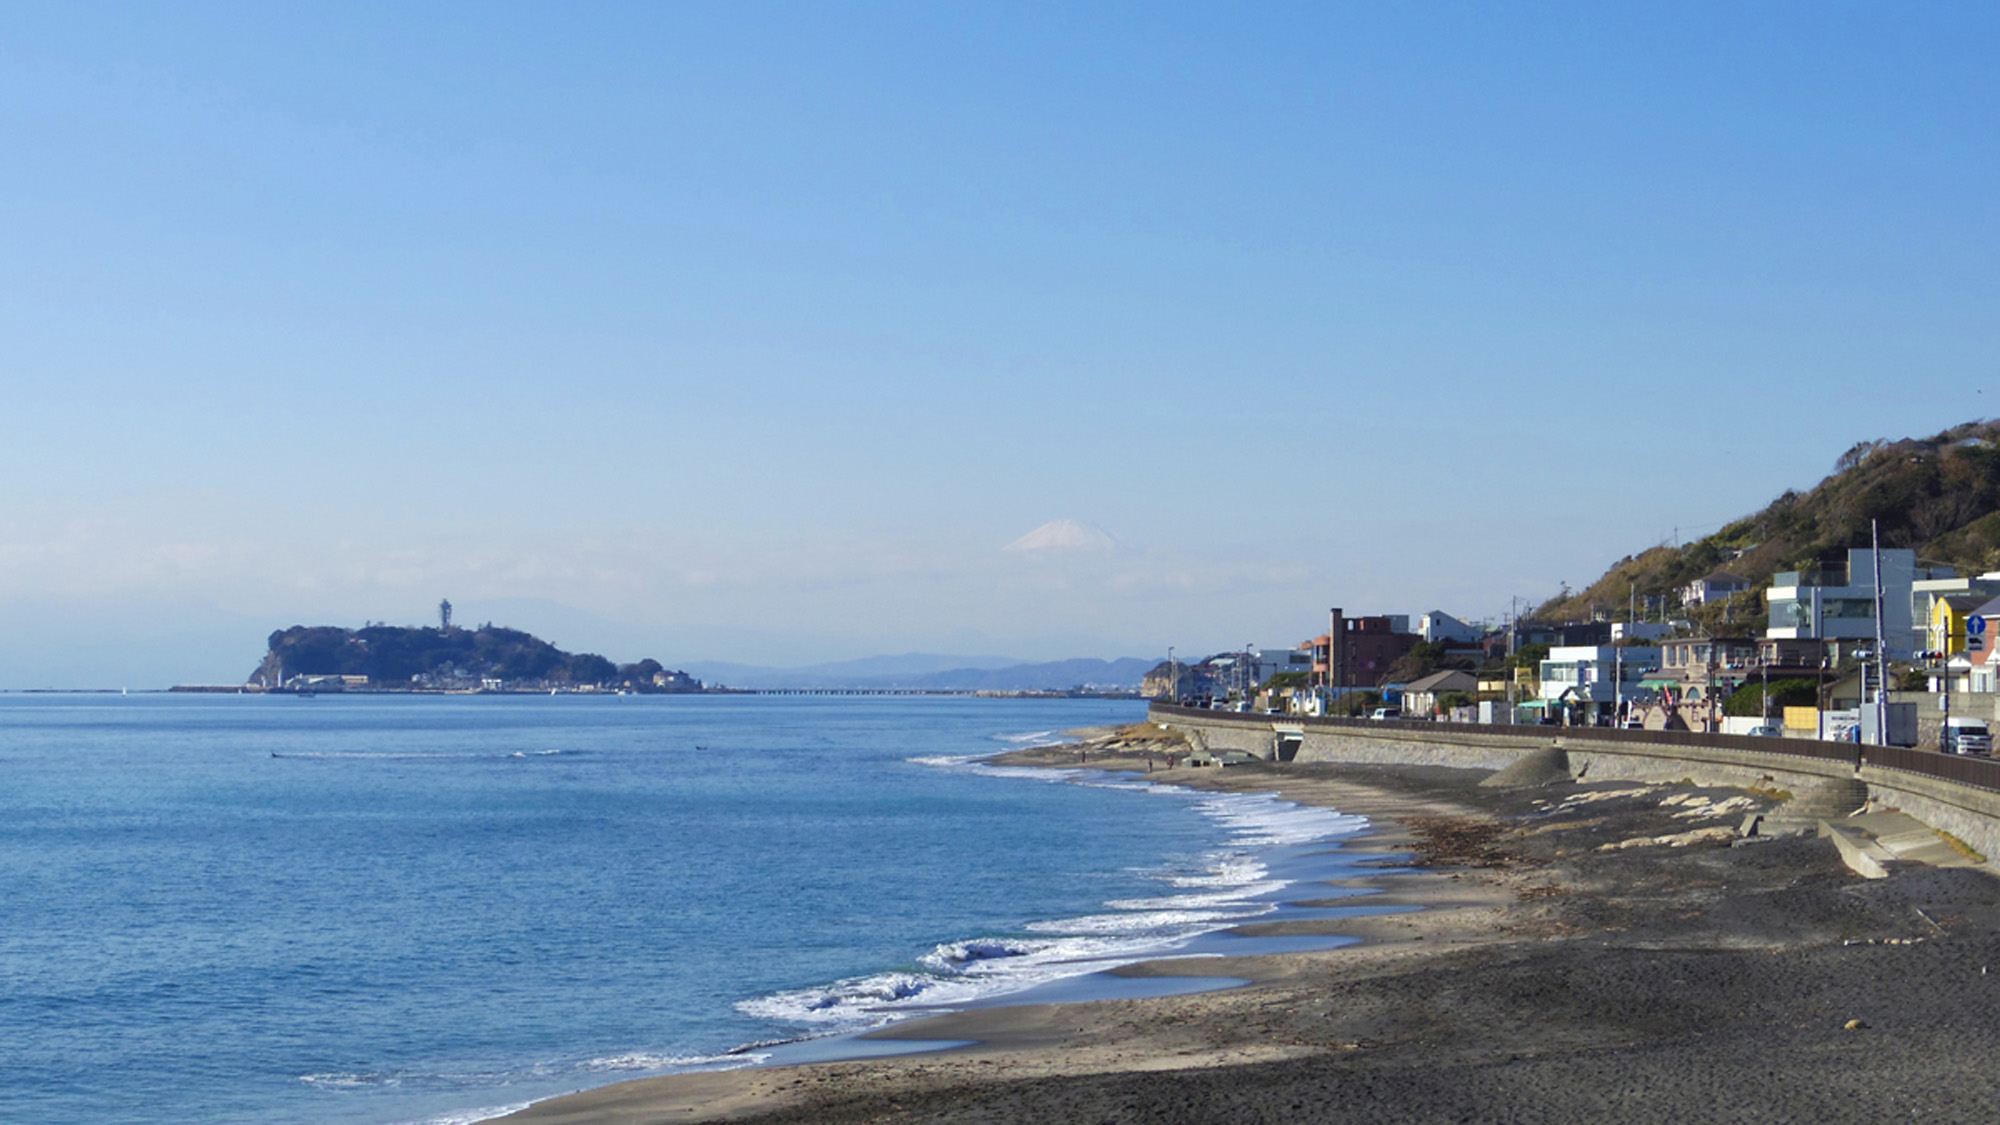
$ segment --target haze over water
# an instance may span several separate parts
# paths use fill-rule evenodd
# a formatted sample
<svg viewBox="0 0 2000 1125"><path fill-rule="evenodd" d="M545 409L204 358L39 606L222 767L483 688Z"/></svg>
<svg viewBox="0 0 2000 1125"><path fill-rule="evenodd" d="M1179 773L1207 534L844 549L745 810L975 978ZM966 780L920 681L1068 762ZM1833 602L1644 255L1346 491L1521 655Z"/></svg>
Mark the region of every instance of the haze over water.
<svg viewBox="0 0 2000 1125"><path fill-rule="evenodd" d="M465 1119L545 1095L707 1061L740 1044L868 1026L916 1004L956 1003L1161 950L1271 906L1273 845L1326 838L1354 828L1354 819L1242 798L982 770L966 760L1062 729L1140 717L1137 702L939 698L348 698L0 696L0 1031L12 1057L0 1078L0 1119L29 1121L386 1122Z"/></svg>

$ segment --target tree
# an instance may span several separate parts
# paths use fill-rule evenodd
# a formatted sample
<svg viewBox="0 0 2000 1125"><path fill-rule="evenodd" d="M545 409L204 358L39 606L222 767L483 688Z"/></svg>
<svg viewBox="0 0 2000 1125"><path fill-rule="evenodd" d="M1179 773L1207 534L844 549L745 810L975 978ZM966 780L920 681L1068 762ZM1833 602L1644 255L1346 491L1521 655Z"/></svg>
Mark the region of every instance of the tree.
<svg viewBox="0 0 2000 1125"><path fill-rule="evenodd" d="M1789 706L1816 706L1819 698L1818 684L1813 680L1790 678L1770 682L1771 704L1768 713L1774 718L1781 717L1783 708ZM1725 700L1723 707L1724 714L1733 717L1759 717L1766 715L1762 681L1752 681L1745 684Z"/></svg>
<svg viewBox="0 0 2000 1125"><path fill-rule="evenodd" d="M572 656L567 663L566 670L571 682L582 684L602 684L612 680L618 674L617 666L601 655L586 653Z"/></svg>
<svg viewBox="0 0 2000 1125"><path fill-rule="evenodd" d="M1536 643L1520 646L1510 661L1513 668L1522 668L1539 669L1539 663L1549 657L1550 645Z"/></svg>
<svg viewBox="0 0 2000 1125"><path fill-rule="evenodd" d="M1379 691L1369 689L1347 693L1335 700L1332 706L1332 711L1349 716L1357 716L1380 705L1383 697Z"/></svg>
<svg viewBox="0 0 2000 1125"><path fill-rule="evenodd" d="M1391 664L1384 674L1386 682L1409 682L1423 677L1443 668L1471 668L1472 662L1462 655L1452 655L1443 642L1418 641L1404 654Z"/></svg>

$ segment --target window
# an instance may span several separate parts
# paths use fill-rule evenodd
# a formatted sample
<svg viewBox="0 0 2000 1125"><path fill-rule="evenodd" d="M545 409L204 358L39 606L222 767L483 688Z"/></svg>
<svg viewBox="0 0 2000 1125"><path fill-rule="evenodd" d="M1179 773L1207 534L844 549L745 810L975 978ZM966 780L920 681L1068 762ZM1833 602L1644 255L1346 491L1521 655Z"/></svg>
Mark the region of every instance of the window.
<svg viewBox="0 0 2000 1125"><path fill-rule="evenodd" d="M1811 607L1808 602L1797 600L1772 600L1769 610L1769 627L1774 629L1807 628L1811 626Z"/></svg>

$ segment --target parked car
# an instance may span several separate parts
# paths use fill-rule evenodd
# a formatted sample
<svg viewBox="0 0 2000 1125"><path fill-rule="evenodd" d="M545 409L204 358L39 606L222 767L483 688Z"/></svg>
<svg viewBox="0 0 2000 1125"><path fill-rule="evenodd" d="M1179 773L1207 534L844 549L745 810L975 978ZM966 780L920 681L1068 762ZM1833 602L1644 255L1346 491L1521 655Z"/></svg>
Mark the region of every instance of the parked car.
<svg viewBox="0 0 2000 1125"><path fill-rule="evenodd" d="M1783 737L1783 727L1773 724L1760 724L1745 732L1751 737Z"/></svg>
<svg viewBox="0 0 2000 1125"><path fill-rule="evenodd" d="M1945 728L1941 734L1940 749L1947 754L1974 755L1984 756L1991 753L1993 743L1990 729L1984 720L1966 717L1954 717L1947 720Z"/></svg>
<svg viewBox="0 0 2000 1125"><path fill-rule="evenodd" d="M1401 708L1391 707L1379 707L1370 713L1370 720L1398 720L1402 718Z"/></svg>

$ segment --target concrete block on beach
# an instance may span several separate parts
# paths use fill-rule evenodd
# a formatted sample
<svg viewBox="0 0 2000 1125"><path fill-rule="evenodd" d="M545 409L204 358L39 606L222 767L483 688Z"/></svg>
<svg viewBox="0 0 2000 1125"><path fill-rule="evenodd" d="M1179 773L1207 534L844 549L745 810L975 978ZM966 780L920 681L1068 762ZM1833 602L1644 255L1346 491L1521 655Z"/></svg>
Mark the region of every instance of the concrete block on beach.
<svg viewBox="0 0 2000 1125"><path fill-rule="evenodd" d="M1479 785L1486 788L1529 788L1569 782L1573 779L1567 752L1558 745L1530 751L1513 763L1482 780Z"/></svg>
<svg viewBox="0 0 2000 1125"><path fill-rule="evenodd" d="M1819 824L1819 835L1832 839L1844 863L1857 874L1865 878L1876 880L1889 878L1885 862L1892 859L1863 833L1855 829L1821 820Z"/></svg>

